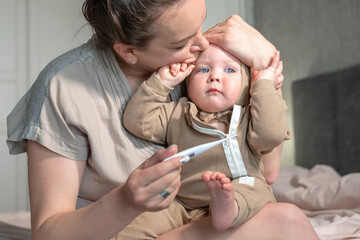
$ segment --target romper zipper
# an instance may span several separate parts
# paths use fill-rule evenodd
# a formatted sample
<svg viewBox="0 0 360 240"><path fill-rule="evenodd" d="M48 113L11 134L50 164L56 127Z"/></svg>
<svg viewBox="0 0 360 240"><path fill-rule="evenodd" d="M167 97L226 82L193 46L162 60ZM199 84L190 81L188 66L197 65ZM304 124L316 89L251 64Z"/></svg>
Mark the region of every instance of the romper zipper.
<svg viewBox="0 0 360 240"><path fill-rule="evenodd" d="M238 178L244 175L247 175L246 169L242 160L240 150L237 152L240 154L235 154L234 151L233 147L236 146L239 150L239 148L236 137L232 139L230 139L222 144L226 158L232 174L233 178ZM229 136L236 134L236 130L237 126L235 126L235 132L231 131L230 127L229 129L229 133L231 134L226 134L221 131L214 129L205 128L198 125L191 119L194 129L202 133L215 136L214 135L218 136L222 139L223 139ZM238 125L237 121L236 120L236 125ZM230 142L234 141L232 144ZM230 121L233 122L233 120ZM238 157L235 156L238 155Z"/></svg>

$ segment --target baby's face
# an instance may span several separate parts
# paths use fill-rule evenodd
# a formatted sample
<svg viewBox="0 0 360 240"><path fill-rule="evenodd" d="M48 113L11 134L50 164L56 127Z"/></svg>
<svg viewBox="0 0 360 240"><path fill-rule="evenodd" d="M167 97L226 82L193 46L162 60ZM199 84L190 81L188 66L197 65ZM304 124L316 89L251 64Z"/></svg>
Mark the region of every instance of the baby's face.
<svg viewBox="0 0 360 240"><path fill-rule="evenodd" d="M191 100L202 110L208 112L218 112L223 111L233 106L237 100L240 93L242 77L241 74L241 68L240 61L215 45L211 45L203 52L202 52L196 62L195 68L189 78L188 85L188 93Z"/></svg>

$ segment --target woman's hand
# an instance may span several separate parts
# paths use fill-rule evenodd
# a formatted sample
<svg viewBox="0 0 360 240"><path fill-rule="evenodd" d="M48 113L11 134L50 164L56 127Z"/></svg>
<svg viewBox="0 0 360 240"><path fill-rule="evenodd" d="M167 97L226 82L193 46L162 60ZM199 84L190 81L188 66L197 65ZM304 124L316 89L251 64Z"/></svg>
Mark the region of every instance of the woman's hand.
<svg viewBox="0 0 360 240"><path fill-rule="evenodd" d="M238 58L245 64L250 67L251 71L264 69L269 65L276 50L274 46L261 34L255 29L249 25L238 15L233 15L224 22L220 23L206 31L204 35L210 43L218 45L226 51Z"/></svg>
<svg viewBox="0 0 360 240"><path fill-rule="evenodd" d="M281 52L277 51L270 65L266 68L262 70L253 72L251 80L251 84L254 84L257 80L262 79L268 79L273 82L274 86L277 91L282 85L284 80L284 76L282 74L283 67L283 63L280 59L280 53Z"/></svg>
<svg viewBox="0 0 360 240"><path fill-rule="evenodd" d="M147 160L140 166L132 172L124 186L128 195L129 205L131 205L140 212L145 211L158 211L167 208L173 201L180 187L180 173L182 164L180 162L181 156L164 162L161 161L164 159L171 156L177 152L177 146L173 145L166 149L160 150ZM165 189L169 194L161 195L161 194Z"/></svg>
<svg viewBox="0 0 360 240"><path fill-rule="evenodd" d="M180 83L191 73L195 66L194 64L178 63L174 63L167 66L162 67L155 73L158 78L162 81L165 86L173 88L174 87Z"/></svg>

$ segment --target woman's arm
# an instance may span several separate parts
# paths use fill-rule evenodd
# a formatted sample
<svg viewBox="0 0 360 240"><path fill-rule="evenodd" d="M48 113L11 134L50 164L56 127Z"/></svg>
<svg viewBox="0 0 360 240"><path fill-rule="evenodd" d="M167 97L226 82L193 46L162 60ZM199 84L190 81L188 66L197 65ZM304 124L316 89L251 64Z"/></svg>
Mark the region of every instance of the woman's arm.
<svg viewBox="0 0 360 240"><path fill-rule="evenodd" d="M67 159L55 153L35 142L28 141L28 164L30 200L31 207L32 239L77 239L109 239L123 229L136 217L144 211L156 211L168 207L175 197L180 185L180 164L179 159L159 163L159 161L176 153L178 148L173 147L159 151L146 161L130 175L127 182L119 186L97 201L79 210L75 210L76 202L85 167L86 162ZM165 188L171 193L165 200L159 193Z"/></svg>
<svg viewBox="0 0 360 240"><path fill-rule="evenodd" d="M215 27L211 28L204 33L209 42L218 45L229 53L238 58L245 64L250 67L251 71L264 69L269 65L277 49L259 32L248 24L238 15L233 15L226 20L226 21L219 24Z"/></svg>

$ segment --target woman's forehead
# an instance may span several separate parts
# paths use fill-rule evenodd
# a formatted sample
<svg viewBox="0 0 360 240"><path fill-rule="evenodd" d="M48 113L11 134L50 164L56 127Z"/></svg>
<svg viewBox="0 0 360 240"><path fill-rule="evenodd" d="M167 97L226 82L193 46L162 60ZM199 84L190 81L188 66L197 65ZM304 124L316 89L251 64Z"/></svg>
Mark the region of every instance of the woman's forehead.
<svg viewBox="0 0 360 240"><path fill-rule="evenodd" d="M202 24L205 19L206 15L206 6L204 0L187 0L182 3L177 5L172 6L166 10L163 14L159 19L157 23L158 37L170 44L178 44L185 41L189 39L197 33L201 28Z"/></svg>

